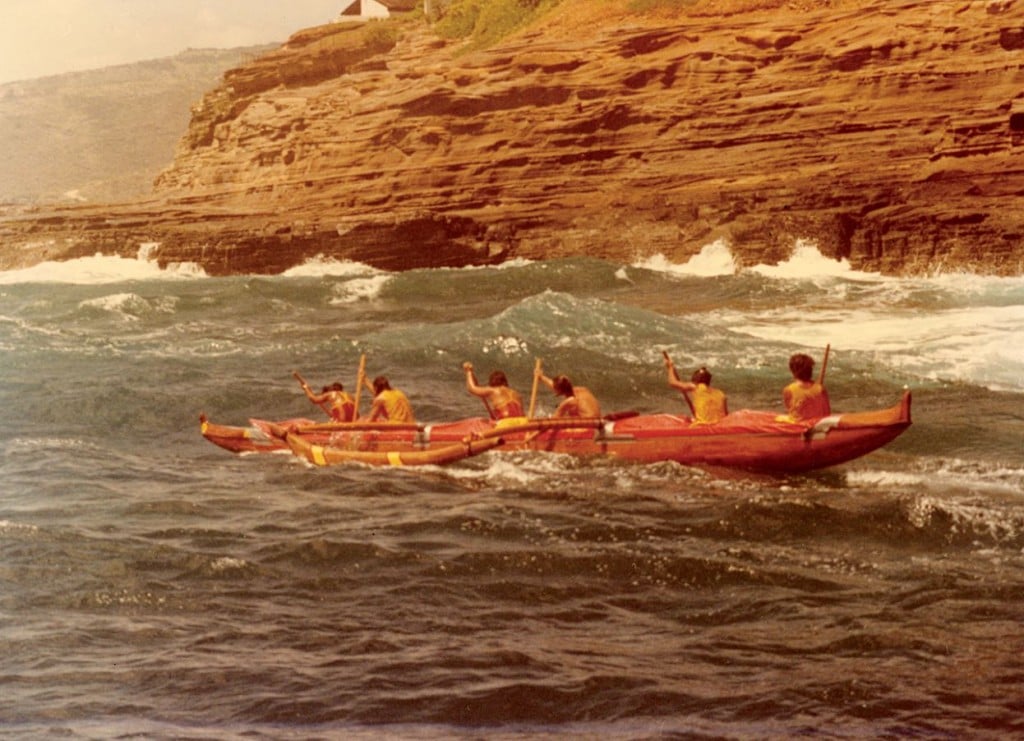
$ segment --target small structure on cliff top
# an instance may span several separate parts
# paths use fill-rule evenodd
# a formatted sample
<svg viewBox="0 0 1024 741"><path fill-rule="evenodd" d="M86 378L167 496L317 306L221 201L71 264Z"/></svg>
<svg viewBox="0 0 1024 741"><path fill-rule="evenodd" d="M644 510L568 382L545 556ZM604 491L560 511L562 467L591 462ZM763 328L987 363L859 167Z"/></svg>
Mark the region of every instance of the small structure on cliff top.
<svg viewBox="0 0 1024 741"><path fill-rule="evenodd" d="M355 20L388 18L391 14L389 7L383 3L376 0L352 0L341 12L335 20L339 22Z"/></svg>

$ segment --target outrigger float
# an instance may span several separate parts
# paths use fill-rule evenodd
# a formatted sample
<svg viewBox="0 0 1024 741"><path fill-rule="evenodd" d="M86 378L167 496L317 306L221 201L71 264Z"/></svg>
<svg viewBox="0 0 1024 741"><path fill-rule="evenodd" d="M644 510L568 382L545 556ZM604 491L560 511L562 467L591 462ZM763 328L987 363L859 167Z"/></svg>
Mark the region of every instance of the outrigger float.
<svg viewBox="0 0 1024 741"><path fill-rule="evenodd" d="M201 415L201 434L216 445L236 453L288 451L318 466L355 462L373 465L399 465L448 464L493 450L549 452L588 457L599 456L640 463L672 461L689 466L738 469L772 473L799 473L841 464L863 456L891 442L911 425L911 393L907 389L895 406L873 411L835 414L807 422L781 421L775 412L740 410L713 424L694 424L691 417L673 414L621 414L600 418L516 418L494 421L480 417L439 424L317 423L302 418L275 422L252 419L248 428L217 425Z"/></svg>

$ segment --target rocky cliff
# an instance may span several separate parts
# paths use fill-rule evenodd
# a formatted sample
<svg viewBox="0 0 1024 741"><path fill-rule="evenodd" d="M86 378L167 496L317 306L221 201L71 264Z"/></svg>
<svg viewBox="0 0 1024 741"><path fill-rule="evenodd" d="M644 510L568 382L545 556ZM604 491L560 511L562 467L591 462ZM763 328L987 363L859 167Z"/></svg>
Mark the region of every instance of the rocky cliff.
<svg viewBox="0 0 1024 741"><path fill-rule="evenodd" d="M319 253L394 269L584 254L618 260L659 253L681 262L714 239L725 238L744 265L785 259L798 238L816 240L822 251L867 270L898 274L960 269L1003 274L1024 273L1024 0L896 0L854 1L711 0L642 13L596 0L565 0L541 22L485 51L465 53L420 23L333 25L299 33L280 49L232 72L197 105L173 163L157 180L153 198L114 206L9 213L0 226L0 268L103 251L133 255L141 242L160 242L154 253L161 262L196 261L212 274L280 271Z"/></svg>

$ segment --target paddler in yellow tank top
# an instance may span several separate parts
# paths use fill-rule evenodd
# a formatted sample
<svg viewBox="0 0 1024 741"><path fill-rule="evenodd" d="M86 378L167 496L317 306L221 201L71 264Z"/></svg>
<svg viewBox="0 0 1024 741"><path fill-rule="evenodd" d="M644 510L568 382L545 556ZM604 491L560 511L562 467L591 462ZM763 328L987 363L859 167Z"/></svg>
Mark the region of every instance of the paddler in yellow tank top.
<svg viewBox="0 0 1024 741"><path fill-rule="evenodd" d="M369 415L369 421L381 420L393 423L415 423L413 412L409 400L402 391L391 388L389 381L386 376L379 376L374 379L372 386L375 395L372 404Z"/></svg>
<svg viewBox="0 0 1024 741"><path fill-rule="evenodd" d="M788 415L780 416L779 421L798 422L821 418L831 414L830 402L827 391L822 384L813 380L814 359L802 352L790 356L789 367L794 379L783 391L783 399Z"/></svg>
<svg viewBox="0 0 1024 741"><path fill-rule="evenodd" d="M666 354L665 363L668 376L668 384L683 393L687 400L693 414L693 424L698 425L714 424L718 422L728 414L727 398L725 393L719 389L711 387L712 376L706 367L699 368L692 374L690 382L684 382L680 380L671 359Z"/></svg>
<svg viewBox="0 0 1024 741"><path fill-rule="evenodd" d="M466 375L466 385L469 393L483 399L487 405L492 417L497 420L524 416L524 412L521 394L509 387L507 377L503 371L495 370L490 374L487 387L477 384L473 370L473 365L469 362L463 362L463 369Z"/></svg>

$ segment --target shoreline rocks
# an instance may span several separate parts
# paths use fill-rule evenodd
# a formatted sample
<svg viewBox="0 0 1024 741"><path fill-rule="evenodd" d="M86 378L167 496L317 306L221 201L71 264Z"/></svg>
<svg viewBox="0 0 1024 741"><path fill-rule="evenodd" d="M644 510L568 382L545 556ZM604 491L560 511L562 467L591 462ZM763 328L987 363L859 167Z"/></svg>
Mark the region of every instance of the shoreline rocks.
<svg viewBox="0 0 1024 741"><path fill-rule="evenodd" d="M196 262L211 274L281 272L313 256L357 260L384 269L492 264L513 258L546 259L582 254L616 261L657 254L682 263L716 238L725 240L741 265L784 261L800 238L857 269L902 276L957 271L1019 276L1024 264L1024 2L833 2L823 9L782 2L709 2L669 15L635 16L584 0L566 0L543 22L487 51L462 54L421 25L404 21L393 36L366 26L340 24L302 32L276 51L234 71L196 107L173 164L158 178L152 198L132 203L12 210L0 215L0 270L99 252L134 256L140 243L160 243L153 253L160 263Z"/></svg>

